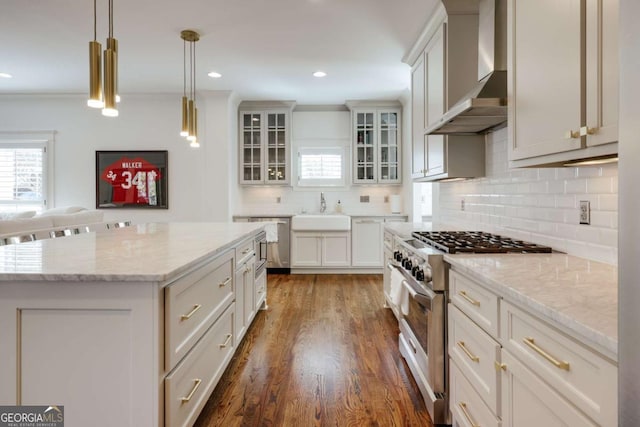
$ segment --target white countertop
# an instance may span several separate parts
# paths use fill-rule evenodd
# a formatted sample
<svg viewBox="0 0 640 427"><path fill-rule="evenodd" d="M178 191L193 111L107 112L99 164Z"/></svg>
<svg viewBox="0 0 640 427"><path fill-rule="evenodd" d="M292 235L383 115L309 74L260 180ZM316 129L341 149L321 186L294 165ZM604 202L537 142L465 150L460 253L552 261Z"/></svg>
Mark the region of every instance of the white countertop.
<svg viewBox="0 0 640 427"><path fill-rule="evenodd" d="M484 284L506 300L510 301L524 308L612 359L617 361L618 333L618 272L616 266L559 253L549 254L505 254L445 255L445 260L451 264L454 269Z"/></svg>
<svg viewBox="0 0 640 427"><path fill-rule="evenodd" d="M0 287L4 281L163 281L172 279L205 259L225 250L264 227L264 223L148 223L94 233L87 233L60 238L42 240L0 247Z"/></svg>

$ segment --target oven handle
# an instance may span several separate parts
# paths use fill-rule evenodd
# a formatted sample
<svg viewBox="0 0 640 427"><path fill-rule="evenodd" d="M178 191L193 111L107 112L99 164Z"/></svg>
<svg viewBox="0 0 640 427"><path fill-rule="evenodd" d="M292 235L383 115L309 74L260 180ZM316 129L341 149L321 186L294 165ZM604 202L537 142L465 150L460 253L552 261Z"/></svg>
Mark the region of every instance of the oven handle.
<svg viewBox="0 0 640 427"><path fill-rule="evenodd" d="M406 280L402 280L402 284L409 293L410 297L430 311L432 310L432 302L435 297L435 293L426 293L428 294L418 293Z"/></svg>

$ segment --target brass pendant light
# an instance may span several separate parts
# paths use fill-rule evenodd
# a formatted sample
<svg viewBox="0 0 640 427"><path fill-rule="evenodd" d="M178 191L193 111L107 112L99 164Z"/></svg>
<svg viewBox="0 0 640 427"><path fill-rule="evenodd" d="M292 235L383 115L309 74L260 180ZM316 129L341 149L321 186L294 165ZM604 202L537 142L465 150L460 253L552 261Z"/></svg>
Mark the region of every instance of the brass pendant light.
<svg viewBox="0 0 640 427"><path fill-rule="evenodd" d="M199 39L199 34L192 30L182 30L181 37L184 41L184 45L183 84L182 111L182 129L179 135L186 137L192 147L199 147L199 143L197 139L197 112L195 96L196 90L196 65L195 44ZM189 96L187 96L186 87L186 43L189 42L189 73L190 87Z"/></svg>
<svg viewBox="0 0 640 427"><path fill-rule="evenodd" d="M94 40L89 42L90 72L89 98L87 102L87 105L92 108L103 108L104 104L102 96L102 68L101 59L102 49L101 44L97 40L97 21L96 0L94 0Z"/></svg>
<svg viewBox="0 0 640 427"><path fill-rule="evenodd" d="M116 105L120 100L117 94L118 88L118 64L117 54L118 48L118 42L113 36L113 0L108 1L109 28L106 48L102 55L102 45L97 40L97 9L96 0L94 0L94 40L89 42L90 70L90 77L89 98L87 102L88 106L94 108L102 108L102 114L110 117L114 117L118 116L118 111ZM101 64L104 56L104 74Z"/></svg>
<svg viewBox="0 0 640 427"><path fill-rule="evenodd" d="M106 48L104 51L104 107L101 114L110 117L118 117L118 112L116 104L117 84L118 79L117 74L118 67L117 48L118 44L116 39L113 36L113 0L108 0L109 10L109 29Z"/></svg>

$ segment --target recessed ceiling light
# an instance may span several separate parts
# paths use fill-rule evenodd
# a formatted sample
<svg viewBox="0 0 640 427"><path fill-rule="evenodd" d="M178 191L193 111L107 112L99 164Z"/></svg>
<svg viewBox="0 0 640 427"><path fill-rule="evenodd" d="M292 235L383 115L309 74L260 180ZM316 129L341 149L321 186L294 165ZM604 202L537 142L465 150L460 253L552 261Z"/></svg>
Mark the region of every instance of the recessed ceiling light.
<svg viewBox="0 0 640 427"><path fill-rule="evenodd" d="M10 74L2 72L0 72L0 78L11 78L14 77Z"/></svg>
<svg viewBox="0 0 640 427"><path fill-rule="evenodd" d="M219 73L214 71L208 73L208 76L212 78L220 78L223 76Z"/></svg>
<svg viewBox="0 0 640 427"><path fill-rule="evenodd" d="M313 76L316 77L321 78L326 76L327 74L326 72L322 71L317 71L313 73Z"/></svg>

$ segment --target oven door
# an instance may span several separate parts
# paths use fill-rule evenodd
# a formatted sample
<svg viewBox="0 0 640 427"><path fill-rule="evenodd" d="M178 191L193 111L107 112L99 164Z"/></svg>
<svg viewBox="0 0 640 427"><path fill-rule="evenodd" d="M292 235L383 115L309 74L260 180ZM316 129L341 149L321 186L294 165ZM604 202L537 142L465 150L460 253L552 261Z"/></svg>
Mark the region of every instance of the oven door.
<svg viewBox="0 0 640 427"><path fill-rule="evenodd" d="M408 293L408 298L404 300L401 310L400 331L400 349L422 393L426 404L432 418L436 424L446 424L449 418L449 412L447 406L447 389L446 326L446 294L442 292L434 292L409 279L403 281L404 291Z"/></svg>

